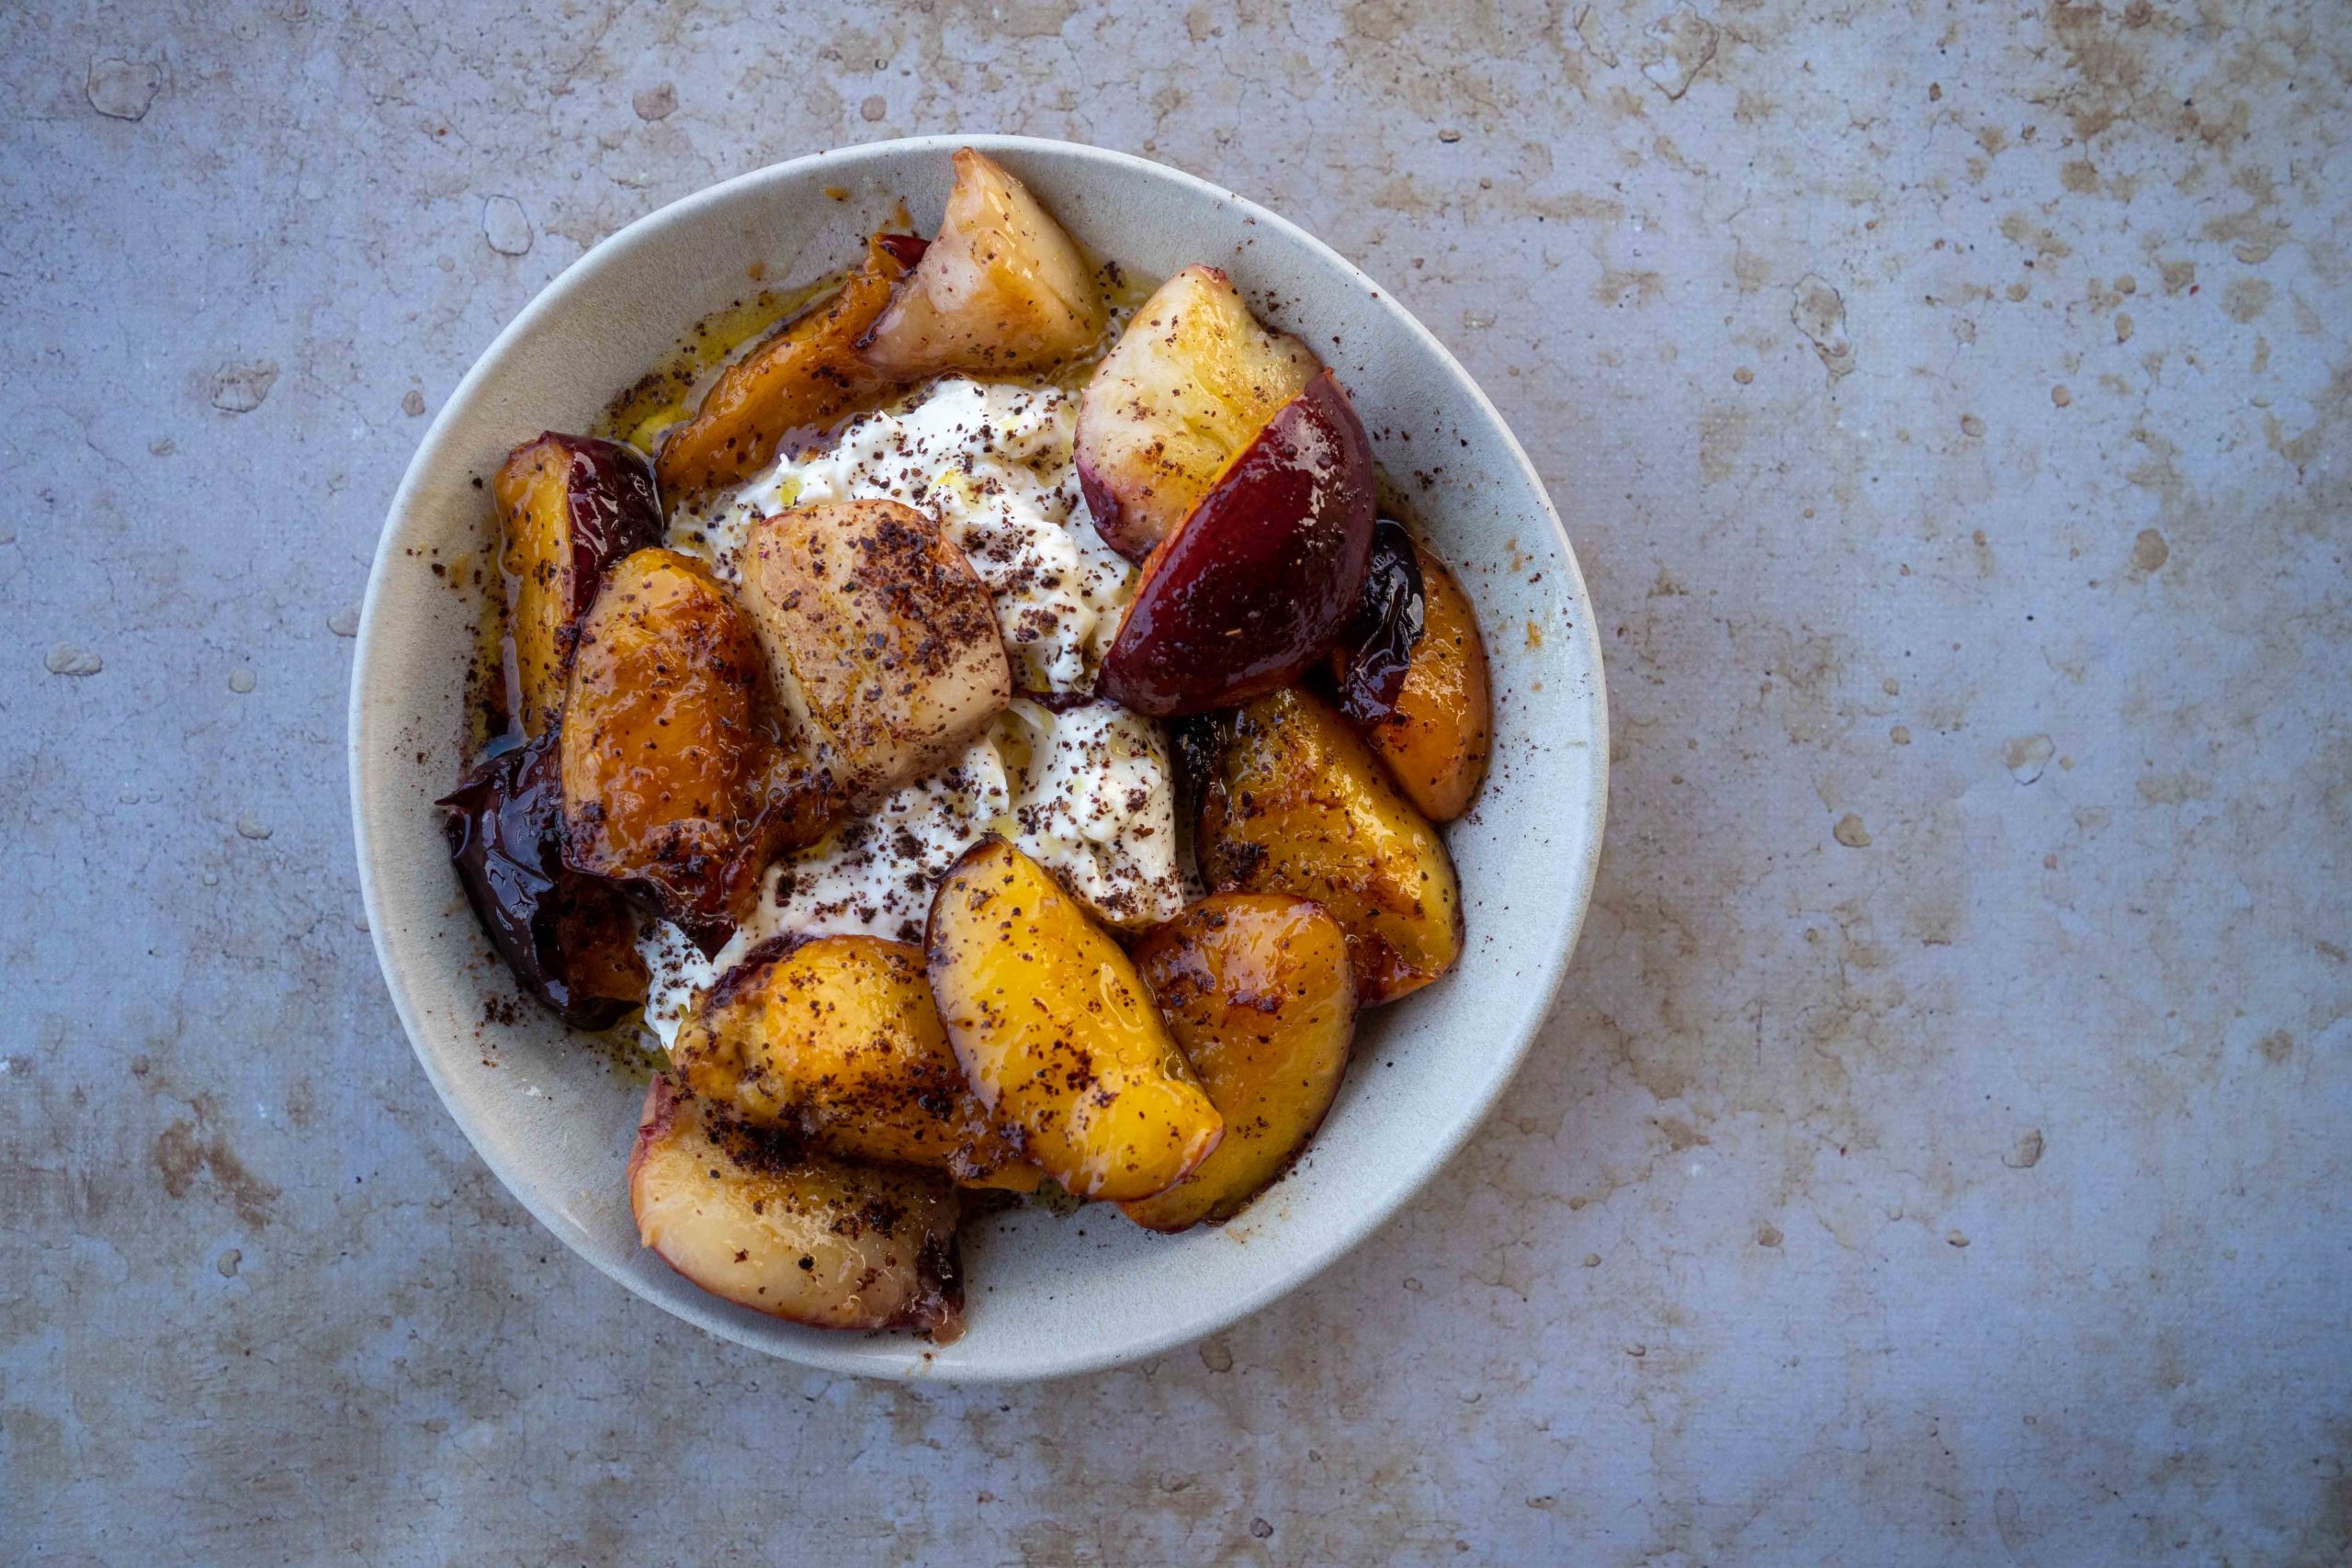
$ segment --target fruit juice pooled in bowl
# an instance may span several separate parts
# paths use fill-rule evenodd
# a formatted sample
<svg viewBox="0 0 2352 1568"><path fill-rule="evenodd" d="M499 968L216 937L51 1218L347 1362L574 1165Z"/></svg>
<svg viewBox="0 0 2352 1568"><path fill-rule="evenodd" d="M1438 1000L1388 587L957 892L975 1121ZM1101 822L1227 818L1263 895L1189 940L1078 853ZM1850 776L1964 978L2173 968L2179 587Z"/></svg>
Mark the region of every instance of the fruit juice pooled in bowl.
<svg viewBox="0 0 2352 1568"><path fill-rule="evenodd" d="M1189 265L1134 305L1010 172L966 149L937 234L876 233L855 266L722 365L674 419L626 421L627 441L549 433L514 450L493 484L505 564L496 729L443 804L456 867L491 939L526 988L582 1029L636 1017L664 1055L626 1173L641 1240L684 1277L725 1299L801 1324L956 1337L964 1309L956 1234L968 1205L1052 1187L1162 1232L1228 1219L1288 1168L1339 1092L1359 1013L1441 977L1464 941L1455 875L1439 825L1465 809L1484 773L1491 729L1484 651L1467 598L1429 547L1379 509L1371 445L1341 384L1300 341L1264 325L1221 271Z"/></svg>

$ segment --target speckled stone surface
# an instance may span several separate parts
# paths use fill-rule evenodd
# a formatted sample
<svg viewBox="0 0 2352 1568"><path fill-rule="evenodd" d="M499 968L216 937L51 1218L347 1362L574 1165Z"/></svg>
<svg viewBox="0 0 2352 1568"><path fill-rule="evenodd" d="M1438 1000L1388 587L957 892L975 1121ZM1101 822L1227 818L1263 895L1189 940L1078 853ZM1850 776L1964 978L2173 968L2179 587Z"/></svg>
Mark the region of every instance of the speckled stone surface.
<svg viewBox="0 0 2352 1568"><path fill-rule="evenodd" d="M1637 3L1125 6L18 6L0 14L0 343L7 356L0 537L0 828L12 880L0 924L0 1540L11 1560L48 1562L2341 1562L2352 1541L2352 680L2351 14L2339 5ZM804 1373L688 1332L557 1247L478 1165L409 1056L357 924L341 755L353 602L421 419L532 292L601 235L711 180L823 144L979 128L1075 138L1159 156L1271 204L1366 266L1448 341L1514 423L1569 521L1606 630L1618 756L1601 888L1561 1007L1503 1111L1426 1199L1312 1287L1228 1333L1143 1367L1046 1387L922 1391Z"/></svg>

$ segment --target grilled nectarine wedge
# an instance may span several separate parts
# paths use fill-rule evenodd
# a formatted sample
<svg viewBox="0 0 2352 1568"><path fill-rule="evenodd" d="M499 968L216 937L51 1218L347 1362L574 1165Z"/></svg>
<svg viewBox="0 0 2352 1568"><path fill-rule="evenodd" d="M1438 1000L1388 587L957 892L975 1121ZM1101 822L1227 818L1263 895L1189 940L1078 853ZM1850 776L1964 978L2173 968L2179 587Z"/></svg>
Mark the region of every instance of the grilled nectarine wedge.
<svg viewBox="0 0 2352 1568"><path fill-rule="evenodd" d="M882 377L906 382L949 371L1005 375L1047 368L1091 346L1102 333L1108 316L1091 269L1066 231L1022 184L994 161L967 147L954 154L954 181L940 230L860 345L865 362Z"/></svg>
<svg viewBox="0 0 2352 1568"><path fill-rule="evenodd" d="M1462 949L1463 927L1455 873L1440 836L1398 792L1377 760L1336 711L1304 689L1291 688L1259 699L1215 720L1214 754L1202 789L1196 842L1203 875L1216 891L1287 892L1320 902L1346 931L1362 1003L1390 1001L1430 982L1453 964Z"/></svg>
<svg viewBox="0 0 2352 1568"><path fill-rule="evenodd" d="M1102 668L1100 691L1131 710L1161 716L1193 714L1238 704L1288 684L1329 652L1355 614L1368 570L1374 521L1374 464L1365 431L1336 379L1327 370L1276 413L1187 516L1150 554Z"/></svg>
<svg viewBox="0 0 2352 1568"><path fill-rule="evenodd" d="M972 1095L938 1019L919 947L865 935L834 935L763 944L720 979L683 1022L670 1054L675 1073L694 1094L729 1106L752 1123L797 1133L836 1156L940 1168L972 1185L1034 1189L1036 1176Z"/></svg>
<svg viewBox="0 0 2352 1568"><path fill-rule="evenodd" d="M1225 1121L1227 1133L1216 1150L1187 1179L1158 1195L1121 1205L1127 1217L1148 1228L1169 1232L1230 1218L1280 1174L1316 1132L1335 1098L1348 1063L1356 1011L1354 982L1344 931L1329 915L1311 901L1283 895L1225 894L1209 897L1145 936L1132 953L1170 1028Z"/></svg>
<svg viewBox="0 0 2352 1568"><path fill-rule="evenodd" d="M1333 655L1332 672L1340 691L1340 708L1374 750L1407 798L1432 822L1451 821L1464 811L1485 777L1491 747L1492 708L1487 659L1474 608L1459 583L1438 557L1392 521L1382 519L1366 605L1363 637L1351 635ZM1393 595L1375 592L1385 579L1404 590ZM1410 621L1410 636L1398 624Z"/></svg>
<svg viewBox="0 0 2352 1568"><path fill-rule="evenodd" d="M807 1325L849 1329L914 1328L944 1344L961 1334L963 1300L955 1241L959 1205L952 1186L936 1175L910 1169L861 1167L807 1151L785 1135L747 1127L658 1077L650 1089L628 1170L631 1204L642 1244L695 1285L739 1305Z"/></svg>
<svg viewBox="0 0 2352 1568"><path fill-rule="evenodd" d="M1139 562L1192 512L1227 467L1323 367L1302 341L1261 327L1223 271L1196 264L1175 274L1138 309L1081 395L1074 453L1085 499L1099 533L1114 548Z"/></svg>
<svg viewBox="0 0 2352 1568"><path fill-rule="evenodd" d="M837 776L854 793L872 799L927 773L964 749L1012 698L1012 671L989 594L962 553L929 515L895 501L876 500L809 505L763 519L752 528L742 554L742 592L787 711L814 729Z"/></svg>
<svg viewBox="0 0 2352 1568"><path fill-rule="evenodd" d="M878 234L870 239L866 260L831 297L787 321L743 358L728 367L707 391L694 417L670 431L662 444L656 465L663 491L674 498L741 482L768 465L786 438L811 436L884 399L897 385L861 356L855 345L890 304L893 287L907 275L902 237Z"/></svg>
<svg viewBox="0 0 2352 1568"><path fill-rule="evenodd" d="M935 894L927 930L928 975L941 1017L968 1082L1001 1126L1021 1130L1028 1157L1075 1196L1118 1201L1148 1197L1184 1179L1216 1148L1224 1124L1164 1024L1134 965L1110 935L1038 865L1000 836L981 838L951 866Z"/></svg>
<svg viewBox="0 0 2352 1568"><path fill-rule="evenodd" d="M560 748L566 863L576 870L633 886L713 952L757 894L757 876L793 804L777 799L783 758L763 705L765 672L757 637L734 601L700 561L665 548L639 550L613 569L584 621L571 676Z"/></svg>
<svg viewBox="0 0 2352 1568"><path fill-rule="evenodd" d="M514 450L492 479L492 492L501 525L508 636L512 640L521 711L512 716L527 736L537 737L550 728L561 707L577 624L594 601L605 569L614 562L661 539L664 525L651 470L639 453L611 442L548 432Z"/></svg>

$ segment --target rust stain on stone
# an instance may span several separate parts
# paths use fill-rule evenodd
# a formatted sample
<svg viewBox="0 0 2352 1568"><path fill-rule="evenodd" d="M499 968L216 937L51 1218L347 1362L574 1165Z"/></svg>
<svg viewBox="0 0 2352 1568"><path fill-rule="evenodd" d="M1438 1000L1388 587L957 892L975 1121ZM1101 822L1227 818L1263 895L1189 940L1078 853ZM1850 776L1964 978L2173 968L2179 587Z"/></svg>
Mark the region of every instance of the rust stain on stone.
<svg viewBox="0 0 2352 1568"><path fill-rule="evenodd" d="M232 1148L225 1135L212 1126L218 1109L211 1096L198 1096L193 1105L194 1118L175 1120L153 1142L152 1156L167 1197L187 1200L207 1180L227 1201L243 1224L256 1231L267 1225L281 1190L251 1170Z"/></svg>

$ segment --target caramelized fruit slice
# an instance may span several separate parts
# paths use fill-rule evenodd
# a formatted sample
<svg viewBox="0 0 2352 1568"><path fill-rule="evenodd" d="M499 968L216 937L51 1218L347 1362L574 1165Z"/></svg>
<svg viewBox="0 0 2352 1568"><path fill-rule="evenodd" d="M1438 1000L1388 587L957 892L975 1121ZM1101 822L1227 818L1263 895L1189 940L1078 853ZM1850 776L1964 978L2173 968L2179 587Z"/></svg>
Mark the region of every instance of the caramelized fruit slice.
<svg viewBox="0 0 2352 1568"><path fill-rule="evenodd" d="M1360 728L1391 716L1404 686L1414 650L1423 633L1425 614L1424 587L1412 538L1401 524L1384 516L1375 522L1370 565L1362 598L1339 646L1332 650L1331 670L1340 711Z"/></svg>
<svg viewBox="0 0 2352 1568"><path fill-rule="evenodd" d="M1082 393L1075 442L1075 459L1087 505L1104 541L1132 559L1141 560L1190 513L1230 462L1323 367L1297 337L1269 332L1256 321L1223 271L1197 264L1175 274L1140 307Z"/></svg>
<svg viewBox="0 0 2352 1568"><path fill-rule="evenodd" d="M1204 876L1216 891L1288 892L1321 903L1346 931L1362 1004L1392 1000L1432 981L1457 960L1463 941L1458 887L1453 864L1437 832L1398 793L1380 763L1336 711L1306 691L1293 687L1217 717L1215 752L1203 790L1195 840Z"/></svg>
<svg viewBox="0 0 2352 1568"><path fill-rule="evenodd" d="M1282 895L1222 894L1202 900L1142 939L1133 954L1168 1024L1226 1122L1226 1136L1190 1177L1159 1195L1121 1205L1127 1217L1148 1228L1169 1232L1230 1218L1283 1172L1318 1128L1340 1088L1354 1034L1355 988L1344 933L1329 914L1309 900Z"/></svg>
<svg viewBox="0 0 2352 1568"><path fill-rule="evenodd" d="M939 231L861 346L867 363L883 377L908 381L948 371L1001 375L1046 369L1093 345L1106 325L1106 311L1091 270L1066 231L1023 185L994 161L967 147L954 154L954 182Z"/></svg>
<svg viewBox="0 0 2352 1568"><path fill-rule="evenodd" d="M941 1168L971 1185L1033 1189L1036 1177L971 1093L937 1016L919 947L865 935L835 935L764 942L719 980L683 1023L670 1054L684 1087L702 1098L727 1104L752 1123L798 1133L837 1156Z"/></svg>
<svg viewBox="0 0 2352 1568"><path fill-rule="evenodd" d="M932 770L965 749L1011 699L1012 672L990 597L960 550L927 514L894 501L880 500L810 505L763 519L752 528L742 555L743 595L787 710L816 731L844 784L864 797L876 797Z"/></svg>
<svg viewBox="0 0 2352 1568"><path fill-rule="evenodd" d="M741 482L769 465L786 438L811 435L877 402L893 389L893 383L866 362L854 346L889 304L893 286L909 272L903 236L875 235L865 261L830 298L785 323L744 357L727 368L706 394L695 417L673 429L662 444L657 464L662 491L674 498Z"/></svg>
<svg viewBox="0 0 2352 1568"><path fill-rule="evenodd" d="M1178 527L1153 550L1102 665L1100 691L1129 709L1161 716L1197 713L1238 703L1290 683L1331 649L1357 609L1368 568L1374 519L1373 460L1364 430L1337 381L1327 370L1277 412Z"/></svg>
<svg viewBox="0 0 2352 1568"><path fill-rule="evenodd" d="M861 1167L797 1148L793 1140L731 1122L707 1103L681 1096L667 1078L655 1079L628 1169L632 1210L643 1244L695 1285L738 1304L798 1324L845 1329L915 1328L945 1344L962 1333L963 1298L956 1244L958 1206L954 1190L941 1178L916 1170Z"/></svg>
<svg viewBox="0 0 2352 1568"><path fill-rule="evenodd" d="M560 807L554 736L548 735L481 761L441 801L452 859L469 901L494 946L524 986L573 1026L601 1030L645 998L649 976L635 946L634 921L613 888L571 871L561 863Z"/></svg>
<svg viewBox="0 0 2352 1568"><path fill-rule="evenodd" d="M613 570L583 623L560 736L566 861L573 869L638 887L709 951L721 944L757 892L757 877L786 817L775 799L784 764L762 701L766 675L756 637L745 615L700 561L658 547L634 553Z"/></svg>
<svg viewBox="0 0 2352 1568"><path fill-rule="evenodd" d="M969 1084L1001 1125L1021 1129L1029 1158L1077 1197L1127 1201L1162 1190L1189 1174L1216 1146L1224 1123L1170 1035L1133 964L1113 939L1034 862L992 833L980 839L952 865L934 895L927 932L928 977L943 1021Z"/></svg>
<svg viewBox="0 0 2352 1568"><path fill-rule="evenodd" d="M651 470L639 453L616 443L549 432L513 450L493 479L492 492L501 524L505 598L521 708L514 717L526 736L546 734L560 715L578 621L593 603L605 569L629 553L658 542L664 525Z"/></svg>
<svg viewBox="0 0 2352 1568"><path fill-rule="evenodd" d="M1487 658L1473 606L1457 581L1435 554L1385 519L1381 528L1394 530L1410 554L1412 578L1419 585L1419 632L1400 666L1394 658L1399 637L1351 637L1333 656L1333 672L1341 692L1343 711L1377 754L1406 797L1431 821L1450 821L1465 810L1486 774L1491 749L1492 706ZM1376 597L1368 588L1367 605Z"/></svg>

